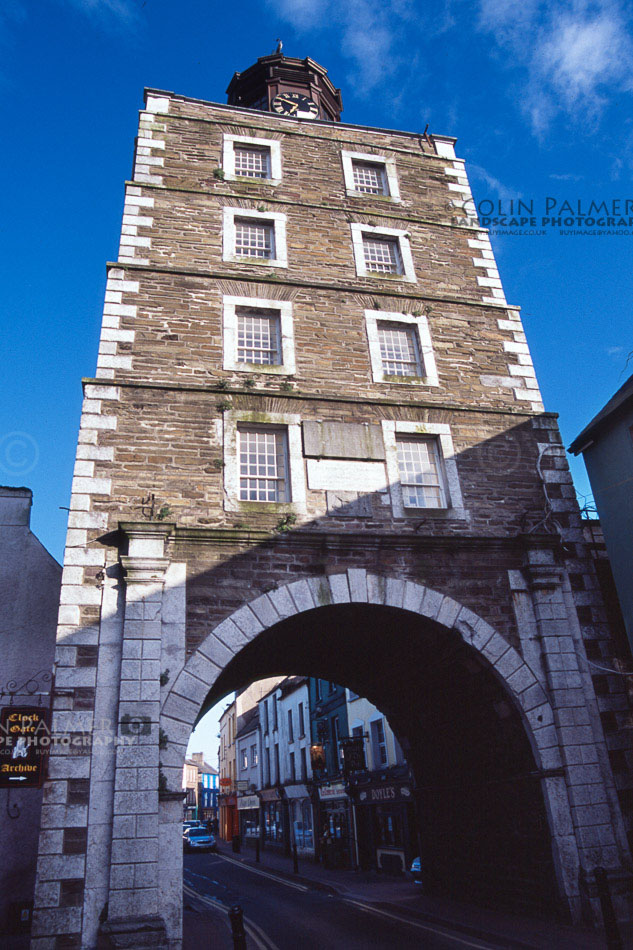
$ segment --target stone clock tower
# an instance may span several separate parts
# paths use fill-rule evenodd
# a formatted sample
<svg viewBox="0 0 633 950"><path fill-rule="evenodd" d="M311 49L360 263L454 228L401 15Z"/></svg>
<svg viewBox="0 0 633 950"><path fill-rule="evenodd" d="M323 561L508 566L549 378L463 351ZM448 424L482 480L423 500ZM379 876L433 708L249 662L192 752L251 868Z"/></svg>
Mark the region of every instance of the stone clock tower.
<svg viewBox="0 0 633 950"><path fill-rule="evenodd" d="M578 919L597 910L594 868L606 867L620 914L624 910L628 845L619 801L626 802L626 779L615 768L613 729L606 738L584 643L608 658L612 645L554 414L544 410L518 308L506 300L488 234L476 221L466 171L452 138L341 123L341 96L319 63L274 54L232 77L226 105L148 89L140 116L132 180L126 183L119 257L109 265L96 373L86 380L68 527L58 632L53 727L66 740L53 746L44 797L32 947L182 947L182 770L189 734L202 710L256 679L287 673L316 676L351 687L386 713L413 769L424 866L433 867L439 889L453 887L472 900L499 901ZM616 676L608 694L627 704Z"/></svg>

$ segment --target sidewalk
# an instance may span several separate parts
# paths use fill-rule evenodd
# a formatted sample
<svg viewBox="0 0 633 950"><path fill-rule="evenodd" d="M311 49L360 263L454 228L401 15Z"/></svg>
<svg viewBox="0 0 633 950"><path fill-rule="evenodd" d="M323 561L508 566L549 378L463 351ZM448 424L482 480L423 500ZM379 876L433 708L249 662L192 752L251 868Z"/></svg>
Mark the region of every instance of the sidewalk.
<svg viewBox="0 0 633 950"><path fill-rule="evenodd" d="M247 847L239 854L234 854L227 843L219 842L219 853L246 865L260 868L284 878L334 893L344 898L373 904L403 916L435 924L495 943L502 947L535 950L604 950L606 945L603 937L592 931L564 925L548 919L521 916L504 911L498 911L442 897L427 897L419 886L406 879L390 878L376 872L326 869L309 858L298 858L299 875L293 875L293 859L272 851L262 850L259 866L255 861L255 850Z"/></svg>

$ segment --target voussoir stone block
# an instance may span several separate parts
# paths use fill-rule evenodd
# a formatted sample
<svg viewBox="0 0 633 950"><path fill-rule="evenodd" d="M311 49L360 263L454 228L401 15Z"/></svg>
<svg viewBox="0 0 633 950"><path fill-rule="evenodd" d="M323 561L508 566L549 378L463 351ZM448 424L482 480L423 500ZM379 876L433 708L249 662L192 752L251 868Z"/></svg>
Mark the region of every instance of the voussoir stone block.
<svg viewBox="0 0 633 950"><path fill-rule="evenodd" d="M233 654L212 632L203 642L198 649L204 655L214 664L221 668L227 665L233 657Z"/></svg>
<svg viewBox="0 0 633 950"><path fill-rule="evenodd" d="M268 595L275 609L281 618L285 619L296 614L297 609L293 601L287 586L281 586L275 590L271 591Z"/></svg>
<svg viewBox="0 0 633 950"><path fill-rule="evenodd" d="M200 703L190 700L181 694L176 692L179 687L180 678L185 674L181 673L176 683L174 688L165 701L164 710L165 714L175 719L179 719L192 725L195 721L200 710ZM186 681L183 681L182 689L186 692Z"/></svg>
<svg viewBox="0 0 633 950"><path fill-rule="evenodd" d="M262 631L264 627L252 610L248 604L233 613L230 618L246 636L248 640L252 639L255 635Z"/></svg>
<svg viewBox="0 0 633 950"><path fill-rule="evenodd" d="M218 666L210 660L199 651L196 651L188 661L185 670L207 684L210 689L219 674L220 670Z"/></svg>
<svg viewBox="0 0 633 950"><path fill-rule="evenodd" d="M461 605L451 598L449 597L444 597L439 611L436 617L436 621L446 627L451 628L458 616L461 610Z"/></svg>
<svg viewBox="0 0 633 950"><path fill-rule="evenodd" d="M280 618L267 594L264 594L249 603L251 609L264 628L272 626L279 622Z"/></svg>
<svg viewBox="0 0 633 950"><path fill-rule="evenodd" d="M293 582L288 585L288 589L297 608L298 612L302 612L314 609L315 605L311 590L306 579Z"/></svg>
<svg viewBox="0 0 633 950"><path fill-rule="evenodd" d="M422 615L430 619L435 620L440 610L444 596L443 594L429 588L426 588L420 611Z"/></svg>
<svg viewBox="0 0 633 950"><path fill-rule="evenodd" d="M191 675L187 670L183 670L180 674L173 688L173 693L184 697L192 703L196 703L200 706L208 694L209 689L207 683Z"/></svg>
<svg viewBox="0 0 633 950"><path fill-rule="evenodd" d="M213 632L225 645L230 650L235 653L239 651L248 641L248 638L230 617L214 628Z"/></svg>

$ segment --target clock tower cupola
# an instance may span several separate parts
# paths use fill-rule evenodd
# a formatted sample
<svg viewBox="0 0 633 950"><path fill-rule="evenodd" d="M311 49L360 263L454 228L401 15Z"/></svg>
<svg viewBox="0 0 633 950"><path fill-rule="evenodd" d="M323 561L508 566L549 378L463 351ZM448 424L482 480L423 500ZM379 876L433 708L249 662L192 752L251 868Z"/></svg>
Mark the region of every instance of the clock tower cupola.
<svg viewBox="0 0 633 950"><path fill-rule="evenodd" d="M277 115L309 120L340 121L340 115L343 109L340 90L334 87L328 77L326 69L308 57L301 59L285 57L279 46L275 53L258 59L256 63L243 72L236 72L227 88L228 105L271 112Z"/></svg>

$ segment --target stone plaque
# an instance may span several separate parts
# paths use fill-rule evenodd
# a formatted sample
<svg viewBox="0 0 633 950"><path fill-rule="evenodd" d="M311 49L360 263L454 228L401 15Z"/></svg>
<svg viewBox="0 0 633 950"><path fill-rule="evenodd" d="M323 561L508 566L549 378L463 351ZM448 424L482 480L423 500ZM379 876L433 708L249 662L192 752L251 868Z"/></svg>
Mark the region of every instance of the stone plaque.
<svg viewBox="0 0 633 950"><path fill-rule="evenodd" d="M381 461L385 459L385 452L381 426L376 424L345 423L330 421L324 422L304 421L302 425L303 431L304 453L305 457L371 460Z"/></svg>

